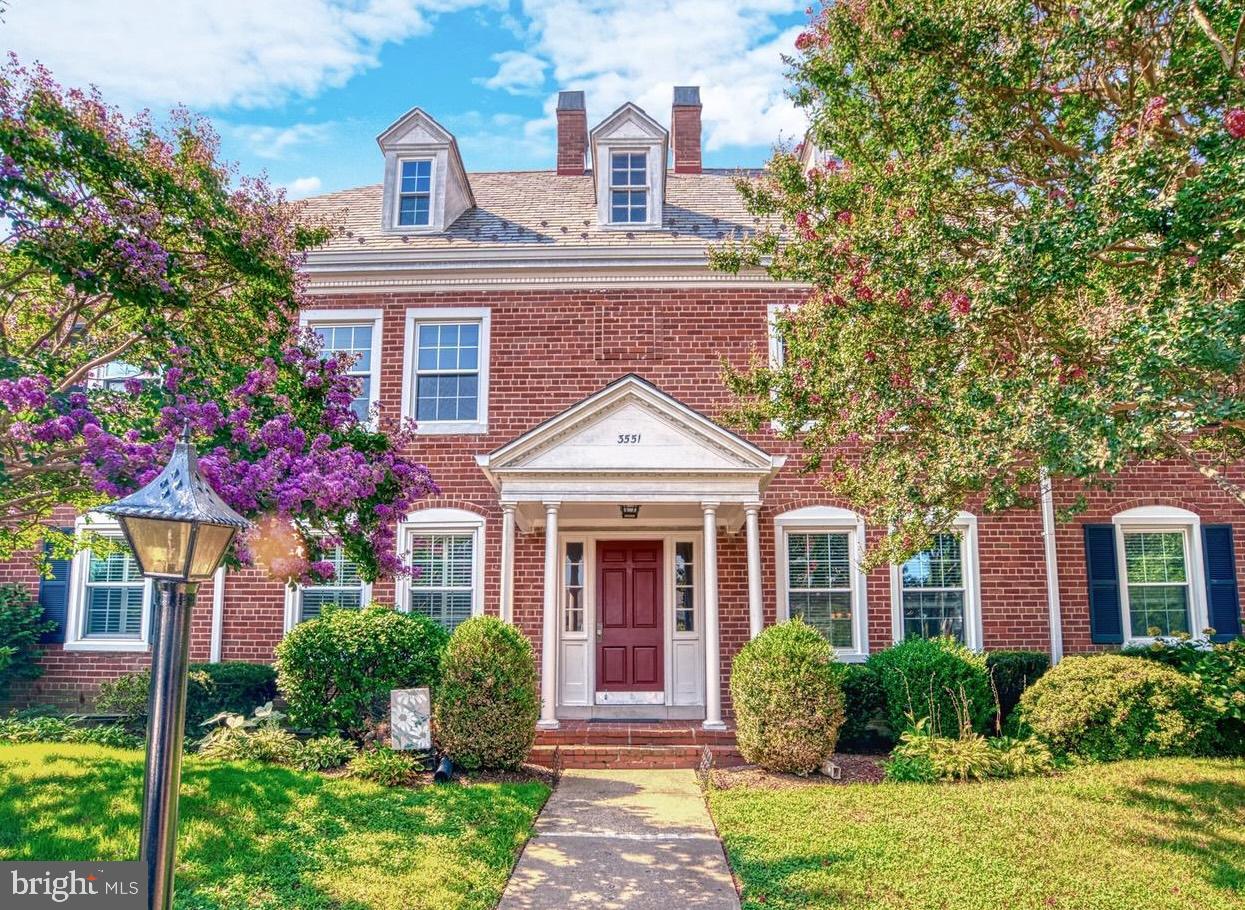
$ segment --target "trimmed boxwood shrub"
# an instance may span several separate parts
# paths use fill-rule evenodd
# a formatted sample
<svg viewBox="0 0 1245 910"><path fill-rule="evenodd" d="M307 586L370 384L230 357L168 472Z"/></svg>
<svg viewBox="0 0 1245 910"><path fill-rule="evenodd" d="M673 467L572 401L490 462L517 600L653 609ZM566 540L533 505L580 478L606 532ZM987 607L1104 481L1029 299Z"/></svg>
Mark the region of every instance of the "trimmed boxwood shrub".
<svg viewBox="0 0 1245 910"><path fill-rule="evenodd" d="M840 681L841 673L827 639L799 618L769 627L742 648L733 661L730 685L736 720L736 739L741 753L747 761L775 771L804 774L817 769L834 751L844 719L844 699Z"/></svg>
<svg viewBox="0 0 1245 910"><path fill-rule="evenodd" d="M867 663L878 675L884 693L886 717L893 731L899 733L912 727L914 723L927 718L931 735L958 736L961 713L967 712L966 719L977 733L989 731L996 712L984 656L973 651L951 638L920 639L913 638L871 655Z"/></svg>
<svg viewBox="0 0 1245 910"><path fill-rule="evenodd" d="M242 662L190 664L187 683L186 728L188 735L195 737L202 735L201 725L204 720L221 712L250 715L255 708L273 700L277 694L276 671L271 665ZM150 672L145 670L120 676L101 685L95 704L98 711L121 714L131 728L140 729L146 726L147 701L150 683Z"/></svg>
<svg viewBox="0 0 1245 910"><path fill-rule="evenodd" d="M877 750L888 751L895 742L889 731L879 730L875 722L883 719L885 699L880 680L875 670L866 664L855 663L841 665L840 682L844 704L844 722L839 734L839 751L862 750Z"/></svg>
<svg viewBox="0 0 1245 910"><path fill-rule="evenodd" d="M1099 761L1148 757L1196 754L1206 748L1210 716L1199 683L1171 669L1145 659L1110 654L1067 657L1029 688L1020 699L1020 720L1055 751Z"/></svg>
<svg viewBox="0 0 1245 910"><path fill-rule="evenodd" d="M534 654L529 640L517 629L495 617L481 616L467 620L454 629L442 663L441 680L434 697L433 734L440 748L459 766L469 771L484 768L513 769L526 759L535 740L535 726L540 710Z"/></svg>
<svg viewBox="0 0 1245 910"><path fill-rule="evenodd" d="M1049 657L1045 652L1024 650L1000 650L987 653L986 664L998 702L998 717L1000 730L1006 726L1024 691L1045 673L1050 667Z"/></svg>
<svg viewBox="0 0 1245 910"><path fill-rule="evenodd" d="M430 619L377 605L362 609L326 609L321 616L301 623L288 633L276 648L278 689L286 701L291 724L308 729L339 732L359 741L388 714L391 689L421 686L435 687L440 661L448 636L444 629Z"/></svg>
<svg viewBox="0 0 1245 910"><path fill-rule="evenodd" d="M41 635L55 628L56 623L44 620L42 608L24 586L13 584L0 585L0 699L7 697L12 683L18 680L34 679L41 675L42 669L37 662L40 653L39 640Z"/></svg>

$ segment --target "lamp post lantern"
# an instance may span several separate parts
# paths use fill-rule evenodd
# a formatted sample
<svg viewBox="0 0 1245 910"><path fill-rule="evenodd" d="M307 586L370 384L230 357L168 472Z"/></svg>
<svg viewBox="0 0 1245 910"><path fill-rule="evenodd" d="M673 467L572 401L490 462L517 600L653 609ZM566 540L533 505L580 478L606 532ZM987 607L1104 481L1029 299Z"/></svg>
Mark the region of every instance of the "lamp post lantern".
<svg viewBox="0 0 1245 910"><path fill-rule="evenodd" d="M148 707L148 730L140 847L140 859L147 862L148 898L150 910L169 910L172 906L181 759L184 731L190 617L198 584L215 573L236 534L251 524L222 501L199 472L196 455L187 430L161 474L139 491L95 511L116 517L143 575L155 580L159 598L152 625L152 668Z"/></svg>

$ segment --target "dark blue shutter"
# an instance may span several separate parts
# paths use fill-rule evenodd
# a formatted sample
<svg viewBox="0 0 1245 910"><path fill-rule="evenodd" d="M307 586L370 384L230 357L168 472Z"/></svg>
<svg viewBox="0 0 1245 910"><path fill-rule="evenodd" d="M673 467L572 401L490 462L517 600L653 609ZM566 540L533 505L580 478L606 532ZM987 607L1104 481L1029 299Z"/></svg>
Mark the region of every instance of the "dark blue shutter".
<svg viewBox="0 0 1245 910"><path fill-rule="evenodd" d="M38 600L43 610L43 618L57 623L55 628L41 636L41 641L45 643L64 643L66 636L71 559L49 558L48 565L52 572L52 578L41 578L39 587ZM45 545L44 551L49 553L49 548Z"/></svg>
<svg viewBox="0 0 1245 910"><path fill-rule="evenodd" d="M1213 638L1217 641L1228 641L1241 634L1240 605L1236 575L1232 525L1203 525L1202 532L1209 618L1210 626L1217 631Z"/></svg>
<svg viewBox="0 0 1245 910"><path fill-rule="evenodd" d="M1122 644L1124 640L1122 621L1115 529L1112 524L1098 525L1086 524L1084 528L1084 537L1089 596L1091 642L1105 644Z"/></svg>

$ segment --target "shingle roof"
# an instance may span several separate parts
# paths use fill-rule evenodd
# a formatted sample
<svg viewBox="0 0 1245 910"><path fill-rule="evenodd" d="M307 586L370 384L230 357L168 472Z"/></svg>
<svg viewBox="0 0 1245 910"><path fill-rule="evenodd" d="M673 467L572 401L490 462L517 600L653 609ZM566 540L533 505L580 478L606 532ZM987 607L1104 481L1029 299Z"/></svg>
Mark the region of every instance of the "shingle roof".
<svg viewBox="0 0 1245 910"><path fill-rule="evenodd" d="M709 170L697 175L667 173L662 228L630 231L599 227L591 176L558 176L552 171L470 173L468 177L477 203L440 234L393 234L381 230L382 185L375 184L307 199L308 216L345 228L319 249L330 252L399 250L476 249L514 250L519 248L628 246L699 247L756 230L757 222L745 209L734 182L741 176L755 176L758 171Z"/></svg>

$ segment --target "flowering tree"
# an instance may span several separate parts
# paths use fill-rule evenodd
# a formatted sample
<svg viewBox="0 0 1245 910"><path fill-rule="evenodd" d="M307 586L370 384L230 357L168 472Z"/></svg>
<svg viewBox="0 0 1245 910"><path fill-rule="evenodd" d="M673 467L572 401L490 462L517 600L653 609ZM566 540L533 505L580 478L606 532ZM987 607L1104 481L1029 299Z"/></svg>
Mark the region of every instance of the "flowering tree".
<svg viewBox="0 0 1245 910"><path fill-rule="evenodd" d="M811 284L808 302L780 320L787 355L781 368L758 363L728 374L748 422L776 419L805 442L808 467L892 533L873 558L893 560L925 545L971 498L992 510L1027 503L1041 471L1096 484L1137 459L1181 458L1242 503L1245 487L1229 466L1245 453L1245 17L1239 4L1219 0L1062 3L1013 0L844 0L814 12L791 63L795 99L811 116L810 141L831 156L777 151L765 176L740 185L752 212L765 218L758 236L716 252L716 263L727 270L761 265L777 278Z"/></svg>
<svg viewBox="0 0 1245 910"><path fill-rule="evenodd" d="M46 526L58 504L84 511L150 481L166 461L183 427L190 426L206 477L229 504L246 515L272 515L296 530L294 542L267 562L282 577L327 578L332 565L316 557L324 540L341 544L367 578L400 571L393 531L396 518L435 487L426 469L399 454L412 442L400 427L369 427L350 410L357 388L344 358L321 358L314 337L294 333L302 291L298 269L305 249L325 239L327 228L300 224L298 210L259 180L241 179L217 161L216 137L205 125L177 111L168 130L158 130L145 116L126 118L92 94L61 90L43 69L27 70L13 60L0 70L0 258L0 559L49 537L63 549L72 542ZM234 558L250 558L247 541Z"/></svg>

